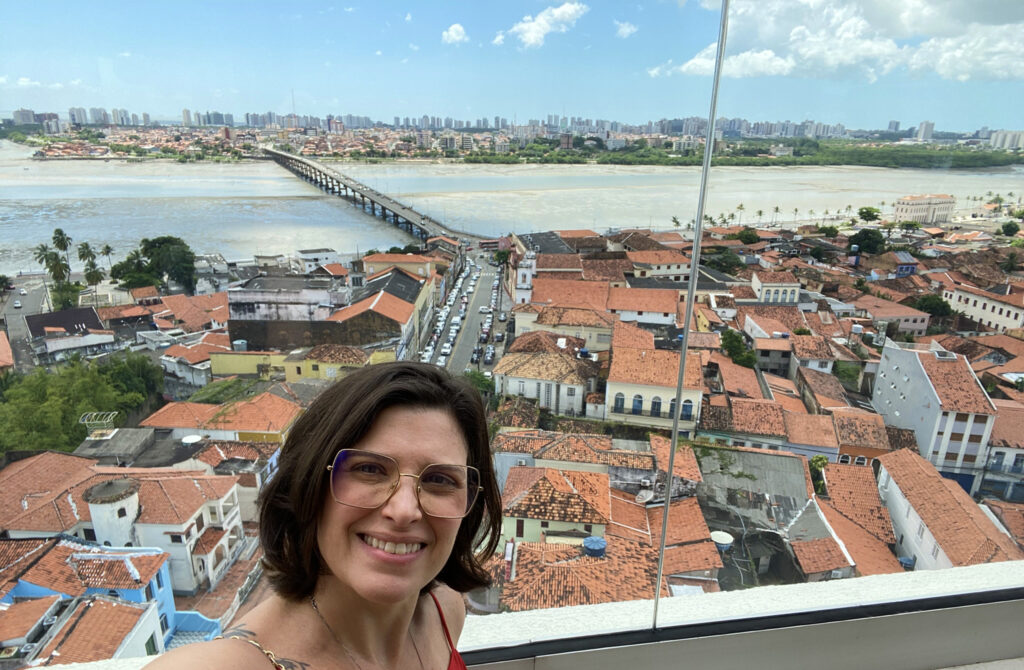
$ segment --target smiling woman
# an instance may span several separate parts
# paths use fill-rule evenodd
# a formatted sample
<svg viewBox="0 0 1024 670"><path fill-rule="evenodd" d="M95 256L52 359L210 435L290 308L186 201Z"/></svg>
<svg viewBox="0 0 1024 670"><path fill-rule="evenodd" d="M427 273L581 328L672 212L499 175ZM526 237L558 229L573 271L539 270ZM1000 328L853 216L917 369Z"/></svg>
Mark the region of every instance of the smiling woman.
<svg viewBox="0 0 1024 670"><path fill-rule="evenodd" d="M260 512L264 567L275 593L216 641L181 648L167 654L150 667L176 668L199 661L221 667L249 668L262 652L277 668L310 667L465 668L455 647L466 613L460 593L490 583L480 561L495 550L500 513L498 490L490 459L484 412L478 393L436 366L408 363L372 365L352 374L321 395L295 426L282 450L279 470L261 494Z"/></svg>

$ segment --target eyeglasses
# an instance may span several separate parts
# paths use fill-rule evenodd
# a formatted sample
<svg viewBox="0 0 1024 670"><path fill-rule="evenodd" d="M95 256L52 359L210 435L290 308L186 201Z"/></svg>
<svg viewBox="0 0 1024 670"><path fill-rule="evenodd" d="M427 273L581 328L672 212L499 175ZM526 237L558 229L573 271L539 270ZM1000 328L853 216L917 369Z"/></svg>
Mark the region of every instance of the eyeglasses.
<svg viewBox="0 0 1024 670"><path fill-rule="evenodd" d="M412 477L417 479L416 493L421 510L429 516L440 518L463 518L469 513L480 491L480 473L475 467L463 465L429 464L418 474L400 473L398 462L387 456L372 452L354 449L341 449L327 470L331 473L330 483L332 496L336 502L348 506L365 509L375 509L384 505L398 489L401 477Z"/></svg>

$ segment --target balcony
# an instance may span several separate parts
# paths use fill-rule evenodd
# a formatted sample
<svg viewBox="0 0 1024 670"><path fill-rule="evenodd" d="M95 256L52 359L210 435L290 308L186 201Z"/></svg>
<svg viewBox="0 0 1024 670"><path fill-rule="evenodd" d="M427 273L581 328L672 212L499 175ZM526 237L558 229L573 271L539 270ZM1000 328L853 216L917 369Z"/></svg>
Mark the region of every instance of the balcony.
<svg viewBox="0 0 1024 670"><path fill-rule="evenodd" d="M667 421L671 421L672 417L669 410L662 410L654 412L647 410L636 411L629 407L620 407L612 406L609 411L609 415L618 415L628 417L632 416L645 417L659 419L663 419ZM694 421L695 417L692 416L680 415L680 422Z"/></svg>
<svg viewBox="0 0 1024 670"><path fill-rule="evenodd" d="M988 474L990 474L1024 475L1024 464L1002 464L1004 463L994 461L989 463L987 467Z"/></svg>

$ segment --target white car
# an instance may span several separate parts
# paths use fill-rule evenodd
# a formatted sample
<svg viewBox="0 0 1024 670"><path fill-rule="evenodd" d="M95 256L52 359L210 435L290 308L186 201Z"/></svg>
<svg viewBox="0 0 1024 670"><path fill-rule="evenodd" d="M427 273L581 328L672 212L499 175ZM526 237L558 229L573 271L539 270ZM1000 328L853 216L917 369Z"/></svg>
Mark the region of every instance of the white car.
<svg viewBox="0 0 1024 670"><path fill-rule="evenodd" d="M444 356L450 355L452 352L452 345L446 342L442 346L440 350L441 354Z"/></svg>
<svg viewBox="0 0 1024 670"><path fill-rule="evenodd" d="M27 295L28 291L24 288L22 288L19 290L19 294L23 296Z"/></svg>
<svg viewBox="0 0 1024 670"><path fill-rule="evenodd" d="M447 356L442 355L437 359L436 364L437 366L441 367L445 367L447 362Z"/></svg>

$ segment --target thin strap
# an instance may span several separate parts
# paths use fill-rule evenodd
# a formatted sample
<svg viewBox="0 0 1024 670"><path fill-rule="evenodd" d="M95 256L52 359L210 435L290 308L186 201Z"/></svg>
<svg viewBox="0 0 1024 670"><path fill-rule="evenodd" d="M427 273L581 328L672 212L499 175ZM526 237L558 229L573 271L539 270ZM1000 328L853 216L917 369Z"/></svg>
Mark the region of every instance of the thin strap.
<svg viewBox="0 0 1024 670"><path fill-rule="evenodd" d="M223 636L217 636L213 639L234 639L249 643L254 646L267 657L267 658L273 665L276 670L286 670L284 665L277 661L275 654L271 651L262 647L258 641L240 636L235 635L231 635L226 638Z"/></svg>
<svg viewBox="0 0 1024 670"><path fill-rule="evenodd" d="M456 651L448 630L443 612L440 604L434 593L431 590L430 595L434 601L438 611L442 625L443 631L448 644L448 646L451 652L455 653Z"/></svg>

